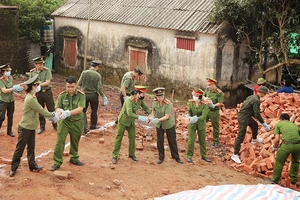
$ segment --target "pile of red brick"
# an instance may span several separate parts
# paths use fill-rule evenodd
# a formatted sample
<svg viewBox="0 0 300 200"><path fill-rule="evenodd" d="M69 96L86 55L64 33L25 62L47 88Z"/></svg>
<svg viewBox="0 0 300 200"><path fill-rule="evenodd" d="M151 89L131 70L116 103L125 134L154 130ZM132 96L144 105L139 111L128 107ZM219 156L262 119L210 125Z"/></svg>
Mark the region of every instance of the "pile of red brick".
<svg viewBox="0 0 300 200"><path fill-rule="evenodd" d="M220 128L221 135L220 136L220 141L230 148L231 153L226 154L223 160L230 164L230 166L239 171L245 171L251 174L266 178L271 178L273 174L273 170L275 162L276 153L272 151L272 146L274 138L274 126L279 120L279 115L284 112L289 114L292 122L296 123L300 128L300 94L284 94L270 93L261 100L261 115L270 126L272 131L266 132L260 123L258 121L259 127L259 135L257 136L264 139L262 144L251 144L252 135L249 126L247 129L247 133L241 148L240 155L240 159L242 160L242 164L235 164L230 158L233 152L233 147L238 131L238 122L237 120L238 112L242 104L238 104L236 108L232 109L224 109L221 111ZM289 170L291 163L291 157L289 157L283 168L282 177L279 185L290 187ZM209 122L207 125L207 140L212 142L212 127ZM182 126L184 123L184 115L177 117L177 125ZM180 129L179 132L183 132Z"/></svg>

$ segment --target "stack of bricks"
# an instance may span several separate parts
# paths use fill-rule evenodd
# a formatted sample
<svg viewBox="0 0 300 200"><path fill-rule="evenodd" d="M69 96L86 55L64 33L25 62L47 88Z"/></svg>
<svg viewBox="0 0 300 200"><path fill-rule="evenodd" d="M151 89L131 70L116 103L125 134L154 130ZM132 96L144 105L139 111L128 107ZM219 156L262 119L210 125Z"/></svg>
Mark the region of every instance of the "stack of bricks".
<svg viewBox="0 0 300 200"><path fill-rule="evenodd" d="M272 146L274 138L274 128L279 119L280 113L288 113L291 121L295 123L300 127L300 94L284 94L270 93L261 99L261 114L265 121L270 125L271 131L266 132L260 123L258 121L259 127L259 135L257 136L264 139L262 144L251 144L252 135L251 130L248 126L246 135L240 151L240 159L242 160L242 164L237 164L231 161L231 157L235 140L237 136L238 126L237 116L242 104L238 104L236 108L230 109L226 109L225 112L221 111L220 122L220 140L225 146L230 148L231 153L224 156L224 161L238 171L244 171L251 174L266 178L271 178L273 174L273 170L276 158L276 153L272 151ZM284 166L282 173L282 178L279 185L290 187L289 170L291 163L291 156L289 156ZM177 128L181 129L185 129L186 125L184 122L185 114L183 113L177 117ZM212 141L213 138L212 133L212 127L210 121L207 124L207 141ZM184 110L180 111L184 112Z"/></svg>

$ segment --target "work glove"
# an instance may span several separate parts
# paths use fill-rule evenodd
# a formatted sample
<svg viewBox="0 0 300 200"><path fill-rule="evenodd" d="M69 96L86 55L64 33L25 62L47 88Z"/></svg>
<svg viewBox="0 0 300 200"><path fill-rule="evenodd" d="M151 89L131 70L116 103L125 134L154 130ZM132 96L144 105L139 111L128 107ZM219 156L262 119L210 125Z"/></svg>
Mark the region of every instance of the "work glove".
<svg viewBox="0 0 300 200"><path fill-rule="evenodd" d="M17 93L18 93L24 90L24 88L20 86L20 84L16 85L13 86L13 91Z"/></svg>
<svg viewBox="0 0 300 200"><path fill-rule="evenodd" d="M103 103L103 105L106 105L104 106L108 105L109 102L106 96L104 96L102 97Z"/></svg>
<svg viewBox="0 0 300 200"><path fill-rule="evenodd" d="M159 119L157 118L153 118L152 120L151 118L151 123L155 124L155 125L159 123Z"/></svg>
<svg viewBox="0 0 300 200"><path fill-rule="evenodd" d="M129 96L124 96L123 98L125 102L126 100L128 97Z"/></svg>
<svg viewBox="0 0 300 200"><path fill-rule="evenodd" d="M144 122L148 122L148 118L144 116L138 116L138 121Z"/></svg>
<svg viewBox="0 0 300 200"><path fill-rule="evenodd" d="M274 147L274 145L272 145L272 151L276 151L280 148L277 147Z"/></svg>
<svg viewBox="0 0 300 200"><path fill-rule="evenodd" d="M196 115L192 117L190 117L190 123L188 124L193 124L197 122L198 121L198 117Z"/></svg>
<svg viewBox="0 0 300 200"><path fill-rule="evenodd" d="M52 121L54 123L56 123L61 120L56 112L52 112L52 114L54 114L53 118L49 120Z"/></svg>
<svg viewBox="0 0 300 200"><path fill-rule="evenodd" d="M65 119L70 116L71 116L71 111L67 110L63 111L62 112L62 113L60 117L61 119Z"/></svg>
<svg viewBox="0 0 300 200"><path fill-rule="evenodd" d="M269 125L265 122L262 124L267 132L271 130L270 129Z"/></svg>
<svg viewBox="0 0 300 200"><path fill-rule="evenodd" d="M211 108L215 108L215 105L211 102L206 105Z"/></svg>

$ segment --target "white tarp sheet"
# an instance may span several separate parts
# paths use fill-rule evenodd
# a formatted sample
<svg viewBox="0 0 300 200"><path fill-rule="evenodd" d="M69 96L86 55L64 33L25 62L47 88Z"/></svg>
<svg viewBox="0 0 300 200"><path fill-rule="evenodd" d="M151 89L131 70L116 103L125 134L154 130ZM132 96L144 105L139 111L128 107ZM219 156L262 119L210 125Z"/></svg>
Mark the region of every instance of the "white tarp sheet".
<svg viewBox="0 0 300 200"><path fill-rule="evenodd" d="M264 184L252 185L246 185L237 184L233 185L208 186L207 186L198 190L192 190L184 191L177 193L160 197L154 199L156 200L300 200L300 192L274 184L262 185Z"/></svg>

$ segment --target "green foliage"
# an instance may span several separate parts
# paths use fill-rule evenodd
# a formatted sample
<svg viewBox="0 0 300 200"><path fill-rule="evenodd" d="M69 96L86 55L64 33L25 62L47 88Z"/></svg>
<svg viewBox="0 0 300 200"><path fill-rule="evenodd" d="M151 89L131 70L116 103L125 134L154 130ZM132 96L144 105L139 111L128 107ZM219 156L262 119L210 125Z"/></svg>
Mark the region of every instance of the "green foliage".
<svg viewBox="0 0 300 200"><path fill-rule="evenodd" d="M43 25L47 25L46 22L47 20L51 19L51 14L59 7L64 4L66 0L4 0L3 5L18 6L19 8L19 33L21 37L26 36L33 40L34 41L38 41L41 37L40 33L40 29Z"/></svg>
<svg viewBox="0 0 300 200"><path fill-rule="evenodd" d="M266 57L273 57L279 62L288 62L290 44L299 42L295 42L295 38L289 37L290 33L299 33L300 27L300 5L298 0L216 0L212 17L212 21L219 22L227 21L233 29L235 34L228 35L232 41L239 43L245 42L249 51L247 54L246 61L249 65L257 64L261 72L263 72L263 67Z"/></svg>

